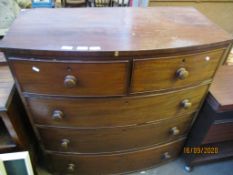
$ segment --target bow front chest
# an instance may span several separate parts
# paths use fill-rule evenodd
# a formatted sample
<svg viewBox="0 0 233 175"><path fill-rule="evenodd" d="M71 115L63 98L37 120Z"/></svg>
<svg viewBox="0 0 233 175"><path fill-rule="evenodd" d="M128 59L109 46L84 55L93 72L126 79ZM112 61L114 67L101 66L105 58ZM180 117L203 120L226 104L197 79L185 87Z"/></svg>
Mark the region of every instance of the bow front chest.
<svg viewBox="0 0 233 175"><path fill-rule="evenodd" d="M181 151L186 137L211 83L214 75L218 67L226 58L232 42L232 37L214 24L192 7L157 7L155 8L99 8L71 9L35 9L23 11L15 21L7 35L0 44L0 48L6 56L31 122L50 169L54 173L63 175L68 173L79 174L113 174L133 171L151 167L177 157Z"/></svg>

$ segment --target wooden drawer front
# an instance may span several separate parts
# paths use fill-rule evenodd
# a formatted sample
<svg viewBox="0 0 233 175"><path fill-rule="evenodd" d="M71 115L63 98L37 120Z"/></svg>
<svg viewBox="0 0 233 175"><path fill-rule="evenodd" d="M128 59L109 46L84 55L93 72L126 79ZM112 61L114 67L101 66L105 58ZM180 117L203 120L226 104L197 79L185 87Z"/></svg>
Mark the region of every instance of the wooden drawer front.
<svg viewBox="0 0 233 175"><path fill-rule="evenodd" d="M130 152L115 154L93 155L76 155L54 154L49 154L50 161L54 172L58 172L61 174L66 174L71 172L75 174L79 174L86 175L86 174L91 175L101 174L102 175L107 174L111 174L127 172L148 168L149 168L157 164L162 163L175 158L178 156L182 148L184 141L182 138L177 141L151 148Z"/></svg>
<svg viewBox="0 0 233 175"><path fill-rule="evenodd" d="M28 104L32 112L35 123L40 124L63 126L92 127L110 127L131 125L144 123L158 120L193 112L198 108L203 97L208 87L209 86L203 86L199 87L193 88L177 92L151 96L118 98L100 99L84 99L50 98L27 98ZM189 108L183 108L182 103L187 98L193 105ZM56 111L60 111L61 113L57 115Z"/></svg>
<svg viewBox="0 0 233 175"><path fill-rule="evenodd" d="M80 96L112 96L123 95L126 93L127 81L127 74L128 61L119 61L91 63L91 62L72 63L52 62L23 61L13 61L12 63L17 79L21 86L23 92L55 95Z"/></svg>
<svg viewBox="0 0 233 175"><path fill-rule="evenodd" d="M185 116L187 117L177 118L156 123L129 127L110 128L94 129L88 129L54 128L39 128L39 132L41 136L45 149L49 150L65 152L92 153L109 152L126 150L131 149L136 149L142 147L152 146L152 145L171 140L186 134L187 130L189 129L192 117L190 116Z"/></svg>
<svg viewBox="0 0 233 175"><path fill-rule="evenodd" d="M206 144L210 143L226 141L231 140L233 140L233 121L232 121L228 123L214 124L211 126L206 135L204 140L203 140L202 144Z"/></svg>
<svg viewBox="0 0 233 175"><path fill-rule="evenodd" d="M169 89L178 88L194 84L212 78L213 75L216 69L224 50L223 49L214 51L202 53L201 54L181 56L162 58L146 59L148 60L142 59L135 59L134 61L132 78L131 87L131 92L134 93L148 91L152 91ZM186 74L188 70L188 75L185 79ZM184 67L186 69L180 69ZM177 75L179 71L179 76Z"/></svg>

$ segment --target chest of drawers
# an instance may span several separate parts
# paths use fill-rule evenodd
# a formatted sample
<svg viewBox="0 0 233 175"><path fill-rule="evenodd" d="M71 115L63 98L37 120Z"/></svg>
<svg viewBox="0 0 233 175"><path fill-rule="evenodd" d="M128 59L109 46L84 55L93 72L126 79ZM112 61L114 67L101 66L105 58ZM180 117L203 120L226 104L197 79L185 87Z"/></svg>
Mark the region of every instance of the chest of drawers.
<svg viewBox="0 0 233 175"><path fill-rule="evenodd" d="M165 7L163 8L122 8L62 9L41 9L27 10L18 17L0 46L7 58L16 81L17 86L46 159L48 165L52 172L59 174L114 174L134 171L146 168L174 159L179 155L188 132L205 96L217 68L226 57L231 46L232 40L230 36L208 20L194 8L177 8Z"/></svg>

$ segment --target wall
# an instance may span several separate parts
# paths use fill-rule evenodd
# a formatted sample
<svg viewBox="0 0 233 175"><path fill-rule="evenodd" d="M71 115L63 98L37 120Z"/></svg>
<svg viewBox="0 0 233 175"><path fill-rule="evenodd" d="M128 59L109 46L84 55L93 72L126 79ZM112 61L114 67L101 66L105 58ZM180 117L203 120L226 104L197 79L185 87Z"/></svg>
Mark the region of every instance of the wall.
<svg viewBox="0 0 233 175"><path fill-rule="evenodd" d="M194 7L204 14L211 20L227 31L233 35L233 0L185 0L150 0L150 2L149 6L192 6Z"/></svg>

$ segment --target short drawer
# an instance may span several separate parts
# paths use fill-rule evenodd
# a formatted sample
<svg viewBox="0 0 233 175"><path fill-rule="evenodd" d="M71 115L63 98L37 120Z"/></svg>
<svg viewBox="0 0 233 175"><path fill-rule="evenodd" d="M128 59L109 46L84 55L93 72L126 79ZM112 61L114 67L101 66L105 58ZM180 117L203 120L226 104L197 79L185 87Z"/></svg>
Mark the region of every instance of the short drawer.
<svg viewBox="0 0 233 175"><path fill-rule="evenodd" d="M42 141L44 145L47 150L66 152L87 153L98 153L120 151L133 149L137 149L142 147L146 147L176 139L181 136L186 134L186 133L190 127L192 116L184 116L186 117L176 118L172 119L161 122L143 125L127 127L112 128L92 129L83 129L61 128L50 128L48 127L38 128Z"/></svg>
<svg viewBox="0 0 233 175"><path fill-rule="evenodd" d="M179 116L196 111L200 105L200 101L202 100L205 93L207 92L208 86L201 86L199 87L191 88L180 91L173 92L154 95L132 97L112 98L105 99L103 98L94 99L60 98L44 98L35 97L27 98L28 106L31 110L33 119L36 124L42 125L65 126L71 126L87 128L94 127L110 127L123 126L147 123L163 119L170 118L174 116Z"/></svg>
<svg viewBox="0 0 233 175"><path fill-rule="evenodd" d="M123 153L110 154L90 155L80 154L76 155L58 154L53 153L48 154L48 158L51 164L52 171L55 173L56 172L59 174L67 174L69 173L87 175L85 174L91 175L102 174L100 175L111 174L115 174L119 173L128 172L149 168L157 164L162 163L175 158L178 156L183 146L184 140L183 138L174 142L154 147L141 150Z"/></svg>
<svg viewBox="0 0 233 175"><path fill-rule="evenodd" d="M154 91L170 89L179 88L202 82L202 81L211 79L214 74L223 53L225 49L220 49L214 51L206 52L190 55L183 55L171 57L156 58L146 59L135 59L133 64L133 68L131 86L131 93L134 93L150 91Z"/></svg>
<svg viewBox="0 0 233 175"><path fill-rule="evenodd" d="M233 121L231 120L230 122L222 123L216 123L212 125L211 126L208 131L202 143L203 144L213 143L217 142L221 142L226 141L233 140Z"/></svg>
<svg viewBox="0 0 233 175"><path fill-rule="evenodd" d="M122 61L90 62L86 61L80 62L60 62L56 61L52 62L28 61L20 61L12 60L11 63L13 67L15 74L23 92L33 93L54 95L65 96L120 96L125 95L127 86L128 68L128 61Z"/></svg>

